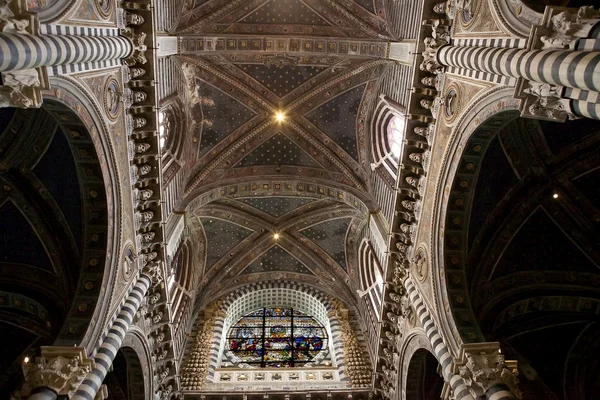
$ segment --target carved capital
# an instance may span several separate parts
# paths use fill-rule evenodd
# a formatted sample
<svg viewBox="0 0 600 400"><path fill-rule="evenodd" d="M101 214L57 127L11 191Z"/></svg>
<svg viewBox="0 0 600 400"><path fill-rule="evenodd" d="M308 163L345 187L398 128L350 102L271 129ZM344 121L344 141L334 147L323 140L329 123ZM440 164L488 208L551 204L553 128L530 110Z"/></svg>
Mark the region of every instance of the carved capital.
<svg viewBox="0 0 600 400"><path fill-rule="evenodd" d="M24 363L22 366L25 382L20 394L22 396L26 396L34 389L40 387L46 387L55 391L60 395L72 396L83 380L93 367L93 361L85 356L85 349L81 347L41 347L41 357L37 357L34 362Z"/></svg>
<svg viewBox="0 0 600 400"><path fill-rule="evenodd" d="M459 374L463 378L468 389L474 397L480 396L484 396L491 387L498 384L502 384L506 386L517 399L521 399L522 395L518 388L516 361L506 361L500 351L499 342L492 342L488 343L483 343L463 344L457 366Z"/></svg>
<svg viewBox="0 0 600 400"><path fill-rule="evenodd" d="M545 83L532 82L519 79L516 86L515 93L515 97L522 99L520 109L522 117L543 120L559 122L565 122L567 119L572 120L580 118L574 114L571 108L570 100L562 98L563 87L558 86Z"/></svg>

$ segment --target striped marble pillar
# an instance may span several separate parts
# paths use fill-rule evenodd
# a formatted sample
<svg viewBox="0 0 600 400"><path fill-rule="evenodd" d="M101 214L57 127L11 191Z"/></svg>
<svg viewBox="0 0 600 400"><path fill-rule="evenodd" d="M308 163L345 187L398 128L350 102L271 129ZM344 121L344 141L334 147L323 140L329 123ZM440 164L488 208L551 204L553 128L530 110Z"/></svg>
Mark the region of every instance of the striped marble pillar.
<svg viewBox="0 0 600 400"><path fill-rule="evenodd" d="M99 349L95 357L95 368L90 371L70 400L93 400L101 386L107 374L129 328L138 309L151 283L150 277L142 273L121 309L118 316Z"/></svg>
<svg viewBox="0 0 600 400"><path fill-rule="evenodd" d="M29 69L45 66L62 65L76 63L126 58L133 52L133 44L129 39L119 36L93 36L34 35L24 34L0 33L0 71L5 71Z"/></svg>
<svg viewBox="0 0 600 400"><path fill-rule="evenodd" d="M57 392L49 388L45 387L41 387L31 392L31 393L27 398L27 400L55 400L59 397L58 396Z"/></svg>
<svg viewBox="0 0 600 400"><path fill-rule="evenodd" d="M442 46L437 53L437 62L442 65L455 67L524 79L531 81L593 91L600 91L600 51L542 50L531 50L508 48L470 47Z"/></svg>
<svg viewBox="0 0 600 400"><path fill-rule="evenodd" d="M445 381L449 383L454 395L454 399L459 400L472 400L474 399L461 377L453 373L453 358L448 348L436 327L434 322L419 294L410 277L405 280L404 285L417 316L425 332L431 343L434 354L441 366L442 371L442 375Z"/></svg>
<svg viewBox="0 0 600 400"><path fill-rule="evenodd" d="M573 100L571 103L573 112L578 116L583 117L600 120L600 103L589 102L577 100Z"/></svg>

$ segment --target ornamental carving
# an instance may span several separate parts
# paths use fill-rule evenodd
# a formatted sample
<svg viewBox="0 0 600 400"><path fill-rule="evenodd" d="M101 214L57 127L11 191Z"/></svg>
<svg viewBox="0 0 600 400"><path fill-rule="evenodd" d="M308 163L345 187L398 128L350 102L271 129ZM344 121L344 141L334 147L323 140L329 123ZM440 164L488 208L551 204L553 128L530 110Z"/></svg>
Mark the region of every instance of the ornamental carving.
<svg viewBox="0 0 600 400"><path fill-rule="evenodd" d="M337 300L333 300L335 307L335 313L340 323L340 328L342 340L344 347L343 353L345 368L345 374L348 376L353 387L368 387L371 382L371 369L367 361L364 356L363 350L363 346L359 343L354 331L350 324L348 316L348 310L344 307L342 303Z"/></svg>
<svg viewBox="0 0 600 400"><path fill-rule="evenodd" d="M92 361L86 358L83 348L62 348L42 347L42 357L37 357L33 363L24 363L22 367L25 378L25 383L20 393L21 396L26 396L34 389L40 387L47 387L55 391L60 395L64 395L71 397L92 368ZM67 356L59 355L54 355L57 353L61 353Z"/></svg>
<svg viewBox="0 0 600 400"><path fill-rule="evenodd" d="M201 390L204 388L209 369L211 342L213 338L215 330L215 324L218 314L216 311L220 308L220 301L205 311L205 320L202 328L191 347L189 356L186 364L181 371L181 382L183 390Z"/></svg>
<svg viewBox="0 0 600 400"><path fill-rule="evenodd" d="M498 342L492 343L483 343L465 344L461 350L461 362L457 363L459 374L463 379L468 389L474 397L484 396L489 389L498 384L504 384L517 399L521 399L522 395L518 388L517 369L516 361L506 361L504 356L500 352Z"/></svg>

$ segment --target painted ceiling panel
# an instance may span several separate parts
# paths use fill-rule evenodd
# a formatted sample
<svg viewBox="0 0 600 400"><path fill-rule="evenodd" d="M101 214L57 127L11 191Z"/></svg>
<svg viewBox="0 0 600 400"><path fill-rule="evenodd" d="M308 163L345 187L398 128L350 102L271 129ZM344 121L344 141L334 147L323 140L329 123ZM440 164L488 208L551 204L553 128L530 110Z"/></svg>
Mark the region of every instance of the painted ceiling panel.
<svg viewBox="0 0 600 400"><path fill-rule="evenodd" d="M339 218L341 219L330 220L317 224L301 231L301 233L310 239L326 252L341 266L346 269L345 245L346 235L351 219L352 218Z"/></svg>
<svg viewBox="0 0 600 400"><path fill-rule="evenodd" d="M0 220L0 262L11 262L31 265L51 272L55 272L52 264L40 239L26 218L11 200L7 200L0 209L0 214L2 217Z"/></svg>
<svg viewBox="0 0 600 400"><path fill-rule="evenodd" d="M302 206L314 201L314 199L287 197L270 197L266 198L254 198L240 199L239 201L243 202L259 210L276 217L282 216Z"/></svg>
<svg viewBox="0 0 600 400"><path fill-rule="evenodd" d="M322 18L308 7L301 0L272 0L240 21L241 23L262 24L290 24L313 25L330 25L326 20Z"/></svg>
<svg viewBox="0 0 600 400"><path fill-rule="evenodd" d="M204 98L212 100L212 102L206 101L203 110L205 123L203 129L200 145L200 156L208 152L214 146L229 135L233 131L254 117L255 113L236 100L211 85L204 83L200 89L200 95Z"/></svg>
<svg viewBox="0 0 600 400"><path fill-rule="evenodd" d="M584 175L577 178L573 183L579 191L585 195L591 203L598 209L600 209L600 188L597 183L600 182L600 169L596 169Z"/></svg>
<svg viewBox="0 0 600 400"><path fill-rule="evenodd" d="M372 0L355 0L356 2L372 13L375 13L374 1Z"/></svg>
<svg viewBox="0 0 600 400"><path fill-rule="evenodd" d="M33 170L35 174L41 181L52 196L60 208L69 224L71 230L77 244L81 249L82 241L82 234L83 214L81 193L74 160L71 151L69 144L65 136L61 131L57 131L45 154L37 164Z"/></svg>
<svg viewBox="0 0 600 400"><path fill-rule="evenodd" d="M492 141L481 163L481 167L474 197L469 225L468 240L470 250L479 231L484 225L486 220L500 201L511 188L519 182L519 180L510 164L500 143L497 135ZM496 182L490 186L489 182Z"/></svg>
<svg viewBox="0 0 600 400"><path fill-rule="evenodd" d="M512 239L495 269L491 280L516 272L525 270L530 271L558 271L562 270L598 273L598 268L566 237L562 231L543 209L539 208L525 223ZM555 251L547 251L551 248Z"/></svg>
<svg viewBox="0 0 600 400"><path fill-rule="evenodd" d="M309 80L327 69L327 67L303 66L289 66L281 67L250 64L238 65L244 72L251 76L279 97L283 97Z"/></svg>
<svg viewBox="0 0 600 400"><path fill-rule="evenodd" d="M323 104L306 115L308 119L337 143L350 155L358 161L358 155L356 135L356 121L359 108L365 87L365 85L361 85L342 94Z"/></svg>
<svg viewBox="0 0 600 400"><path fill-rule="evenodd" d="M274 272L279 271L286 272L290 272L302 274L313 275L311 271L292 255L278 245L276 245L265 252L262 256L258 258L242 271L241 275L251 274L251 273Z"/></svg>
<svg viewBox="0 0 600 400"><path fill-rule="evenodd" d="M206 235L207 243L207 255L205 269L207 272L218 261L252 233L252 231L236 224L215 218L204 217L200 219Z"/></svg>
<svg viewBox="0 0 600 400"><path fill-rule="evenodd" d="M269 165L292 165L319 168L320 166L312 157L281 133L278 133L260 145L238 163L236 167L260 166Z"/></svg>

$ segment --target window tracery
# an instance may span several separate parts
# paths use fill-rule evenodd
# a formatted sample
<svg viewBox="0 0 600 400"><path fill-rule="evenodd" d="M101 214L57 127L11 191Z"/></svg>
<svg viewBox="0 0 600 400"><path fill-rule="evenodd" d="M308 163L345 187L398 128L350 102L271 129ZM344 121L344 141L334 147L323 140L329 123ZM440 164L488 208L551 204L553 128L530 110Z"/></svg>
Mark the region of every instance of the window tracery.
<svg viewBox="0 0 600 400"><path fill-rule="evenodd" d="M309 366L327 352L328 346L328 335L326 329L312 317L292 308L264 308L247 314L236 322L228 332L227 339L228 345L227 352L233 362L256 368L284 368Z"/></svg>

